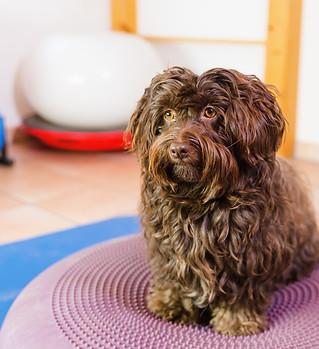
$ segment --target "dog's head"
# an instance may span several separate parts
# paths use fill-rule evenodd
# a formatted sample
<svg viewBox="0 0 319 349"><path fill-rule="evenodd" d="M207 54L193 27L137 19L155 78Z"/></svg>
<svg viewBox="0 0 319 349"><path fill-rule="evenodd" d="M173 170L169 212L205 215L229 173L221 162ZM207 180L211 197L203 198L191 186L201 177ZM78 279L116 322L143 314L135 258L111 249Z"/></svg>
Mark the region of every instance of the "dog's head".
<svg viewBox="0 0 319 349"><path fill-rule="evenodd" d="M189 186L205 184L215 196L232 188L239 182L241 174L255 168L265 161L273 161L277 150L280 145L285 127L285 121L274 94L257 77L244 75L234 70L220 69L212 69L199 76L187 69L174 67L153 78L150 86L146 89L131 118L128 129L132 138L132 149L137 155L144 171L148 172L160 185L172 188L185 183Z"/></svg>

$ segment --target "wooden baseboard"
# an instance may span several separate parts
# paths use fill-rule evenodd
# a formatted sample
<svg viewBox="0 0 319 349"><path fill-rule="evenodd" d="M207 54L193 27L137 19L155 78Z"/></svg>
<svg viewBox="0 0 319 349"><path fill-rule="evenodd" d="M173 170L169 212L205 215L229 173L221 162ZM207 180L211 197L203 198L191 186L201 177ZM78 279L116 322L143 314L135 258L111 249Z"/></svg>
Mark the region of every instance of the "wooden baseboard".
<svg viewBox="0 0 319 349"><path fill-rule="evenodd" d="M310 144L306 143L296 142L295 146L294 147L294 157L299 160L311 161L312 162L318 162L319 164L319 145L315 144Z"/></svg>

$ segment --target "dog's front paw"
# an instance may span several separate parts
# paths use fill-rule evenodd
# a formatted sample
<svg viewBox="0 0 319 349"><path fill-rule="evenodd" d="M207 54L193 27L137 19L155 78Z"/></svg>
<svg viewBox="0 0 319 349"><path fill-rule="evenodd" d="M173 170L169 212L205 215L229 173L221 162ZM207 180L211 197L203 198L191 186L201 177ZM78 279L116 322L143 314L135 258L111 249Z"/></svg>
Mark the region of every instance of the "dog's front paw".
<svg viewBox="0 0 319 349"><path fill-rule="evenodd" d="M151 291L148 297L147 301L148 309L152 312L157 316L162 318L167 321L171 321L182 324L196 324L199 314L199 310L193 306L191 300L188 298L181 298L179 294L175 288L169 287L154 287Z"/></svg>
<svg viewBox="0 0 319 349"><path fill-rule="evenodd" d="M210 322L210 326L216 331L222 334L233 336L242 336L253 335L257 334L261 332L267 328L266 315L259 315L252 309L248 309L236 307L222 307L216 307L212 309L212 318Z"/></svg>

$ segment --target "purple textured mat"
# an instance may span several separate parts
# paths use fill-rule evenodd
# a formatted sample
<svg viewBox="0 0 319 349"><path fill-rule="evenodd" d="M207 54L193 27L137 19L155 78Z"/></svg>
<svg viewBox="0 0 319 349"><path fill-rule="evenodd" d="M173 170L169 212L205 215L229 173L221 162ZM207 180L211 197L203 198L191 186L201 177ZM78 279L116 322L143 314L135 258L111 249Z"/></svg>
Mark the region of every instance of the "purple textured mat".
<svg viewBox="0 0 319 349"><path fill-rule="evenodd" d="M27 349L76 348L126 348L130 349L155 348L192 348L196 349L203 348L267 348L271 349L286 348L319 348L319 269L315 270L309 278L277 291L273 298L273 304L268 310L269 330L257 335L244 337L229 337L215 333L207 326L190 326L173 324L157 318L147 310L145 302L150 274L144 254L144 243L140 234L109 241L81 251L59 262L42 273L27 286L16 300L5 319L0 336L0 349L23 348Z"/></svg>

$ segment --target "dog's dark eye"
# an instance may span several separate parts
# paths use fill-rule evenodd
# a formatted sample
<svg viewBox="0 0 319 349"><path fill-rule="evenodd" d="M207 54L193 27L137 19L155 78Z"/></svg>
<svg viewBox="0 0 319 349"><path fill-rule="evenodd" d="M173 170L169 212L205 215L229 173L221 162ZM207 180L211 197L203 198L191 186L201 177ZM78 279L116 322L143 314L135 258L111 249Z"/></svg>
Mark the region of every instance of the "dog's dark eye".
<svg viewBox="0 0 319 349"><path fill-rule="evenodd" d="M171 110L167 110L169 111L166 111L164 115L165 119L169 120L173 120L175 117L175 112Z"/></svg>
<svg viewBox="0 0 319 349"><path fill-rule="evenodd" d="M204 113L205 117L209 118L213 118L216 114L216 112L212 107L208 107L206 108Z"/></svg>

